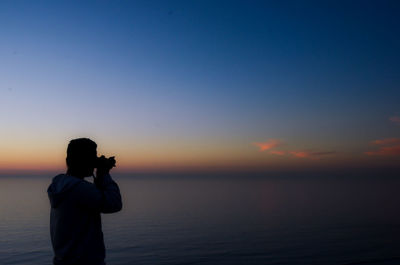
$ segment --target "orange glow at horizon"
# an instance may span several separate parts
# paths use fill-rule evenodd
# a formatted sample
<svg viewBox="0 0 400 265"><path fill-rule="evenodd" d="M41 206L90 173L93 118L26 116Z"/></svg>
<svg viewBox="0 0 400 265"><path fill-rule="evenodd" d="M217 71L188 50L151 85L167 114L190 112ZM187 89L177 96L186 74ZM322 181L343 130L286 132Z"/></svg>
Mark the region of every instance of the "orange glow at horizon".
<svg viewBox="0 0 400 265"><path fill-rule="evenodd" d="M260 152L247 142L238 143L228 139L223 142L219 141L179 141L129 142L126 138L111 142L104 138L94 140L98 145L98 155L115 156L117 161L116 172L122 172L141 171L145 172L160 171L170 172L179 171L214 171L277 170L315 168L349 166L355 165L359 166L386 163L371 154L399 154L400 147L388 147L387 145L397 142L399 138L391 138L374 141L375 146L387 148L366 154L363 150L358 152L308 151L317 149L317 147L310 149L298 149L280 150L281 141L273 139L257 145L260 149L269 150L265 152ZM37 141L28 141L6 145L4 141L0 149L0 171L59 171L63 173L66 169L65 160L68 141L56 139L44 144L45 140Z"/></svg>

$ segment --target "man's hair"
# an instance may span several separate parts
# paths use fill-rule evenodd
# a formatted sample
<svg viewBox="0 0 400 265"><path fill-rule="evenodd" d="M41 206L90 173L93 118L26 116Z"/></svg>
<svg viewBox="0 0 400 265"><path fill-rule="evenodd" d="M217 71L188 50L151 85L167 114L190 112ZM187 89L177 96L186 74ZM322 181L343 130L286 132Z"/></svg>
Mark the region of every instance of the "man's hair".
<svg viewBox="0 0 400 265"><path fill-rule="evenodd" d="M67 166L68 168L72 168L77 166L81 166L80 162L89 155L93 153L96 149L97 148L97 144L95 142L88 138L78 138L70 141L67 148L67 156L66 160Z"/></svg>

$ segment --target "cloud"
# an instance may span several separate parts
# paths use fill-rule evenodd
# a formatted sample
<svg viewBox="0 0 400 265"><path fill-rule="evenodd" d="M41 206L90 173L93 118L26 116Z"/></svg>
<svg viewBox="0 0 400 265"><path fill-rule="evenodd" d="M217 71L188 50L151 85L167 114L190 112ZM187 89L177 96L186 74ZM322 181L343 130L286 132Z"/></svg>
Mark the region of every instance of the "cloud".
<svg viewBox="0 0 400 265"><path fill-rule="evenodd" d="M282 144L283 146L283 142L277 139L269 139L268 141L264 142L257 142L251 143L254 145L258 147L259 147L259 151L263 152L268 150L268 153L273 155L284 156L290 155L295 157L302 158L306 158L317 159L322 156L334 154L336 152L332 151L322 151L318 152L308 151L298 151L278 150L274 148L281 146ZM273 150L270 149L275 149Z"/></svg>
<svg viewBox="0 0 400 265"><path fill-rule="evenodd" d="M258 146L260 150L261 151L265 151L282 145L282 142L279 140L275 139L271 139L266 142L257 142L253 143L253 145Z"/></svg>
<svg viewBox="0 0 400 265"><path fill-rule="evenodd" d="M282 156L286 154L286 151L272 150L269 152L271 154L278 155Z"/></svg>
<svg viewBox="0 0 400 265"><path fill-rule="evenodd" d="M370 156L399 156L400 154L400 143L399 145L389 146L384 146L375 151L370 151L364 153Z"/></svg>
<svg viewBox="0 0 400 265"><path fill-rule="evenodd" d="M309 157L309 154L307 152L301 151L290 151L289 153L294 156L297 157L302 158Z"/></svg>
<svg viewBox="0 0 400 265"><path fill-rule="evenodd" d="M296 157L301 158L307 158L312 157L314 158L322 156L335 154L335 152L333 151L314 152L307 151L291 151L288 153Z"/></svg>
<svg viewBox="0 0 400 265"><path fill-rule="evenodd" d="M392 116L394 117L390 117L389 120L394 123L396 124L400 124L400 117L398 116Z"/></svg>
<svg viewBox="0 0 400 265"><path fill-rule="evenodd" d="M400 145L400 138L386 138L384 139L380 139L372 141L371 144L378 145L390 145L399 143Z"/></svg>
<svg viewBox="0 0 400 265"><path fill-rule="evenodd" d="M380 139L372 141L371 144L380 146L378 150L369 151L365 152L366 155L373 156L396 156L400 155L400 138L386 138L384 139Z"/></svg>

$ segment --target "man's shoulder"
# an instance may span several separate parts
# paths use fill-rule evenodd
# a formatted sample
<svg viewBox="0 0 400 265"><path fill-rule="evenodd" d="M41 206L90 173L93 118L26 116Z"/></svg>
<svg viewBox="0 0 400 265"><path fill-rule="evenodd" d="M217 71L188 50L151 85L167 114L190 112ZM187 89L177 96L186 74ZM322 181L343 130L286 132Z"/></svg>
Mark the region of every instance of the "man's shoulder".
<svg viewBox="0 0 400 265"><path fill-rule="evenodd" d="M55 185L61 187L75 186L77 184L83 181L83 180L73 176L66 174L59 174L54 177L53 177L51 185Z"/></svg>

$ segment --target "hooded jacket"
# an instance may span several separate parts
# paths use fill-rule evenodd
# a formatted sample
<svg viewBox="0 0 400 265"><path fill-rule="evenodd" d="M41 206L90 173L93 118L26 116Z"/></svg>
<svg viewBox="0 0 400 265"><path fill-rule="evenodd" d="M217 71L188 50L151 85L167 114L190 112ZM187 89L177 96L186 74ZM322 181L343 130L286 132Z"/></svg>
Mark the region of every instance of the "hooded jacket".
<svg viewBox="0 0 400 265"><path fill-rule="evenodd" d="M95 265L104 264L105 254L105 249L101 224L101 213L111 213L120 211L122 207L121 197L118 185L112 180L110 175L108 174L101 180L96 179L94 184L76 177L64 174L60 174L53 178L52 182L47 190L51 206L50 217L50 228L51 240L54 252L53 265L78 265L82 264L91 265Z"/></svg>

